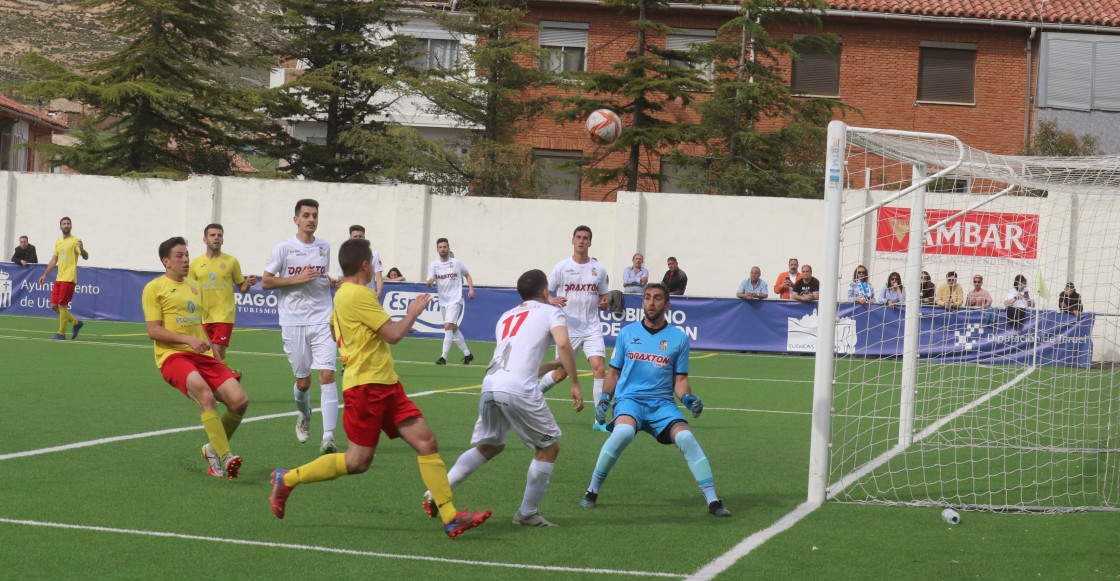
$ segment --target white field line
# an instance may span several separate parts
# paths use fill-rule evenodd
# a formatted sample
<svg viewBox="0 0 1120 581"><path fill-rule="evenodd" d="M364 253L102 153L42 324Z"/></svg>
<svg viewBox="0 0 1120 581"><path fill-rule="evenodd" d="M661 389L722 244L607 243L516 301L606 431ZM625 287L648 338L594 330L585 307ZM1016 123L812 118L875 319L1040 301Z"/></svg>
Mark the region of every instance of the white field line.
<svg viewBox="0 0 1120 581"><path fill-rule="evenodd" d="M130 529L4 518L0 518L0 523L29 526L98 532L151 537L177 539L280 549L307 551L365 557L431 562L460 565L529 570L534 571L553 571L565 573L656 577L682 579L686 575L666 572L585 568L468 560L418 555L387 553L311 545L258 541L243 539L214 537L167 532Z"/></svg>
<svg viewBox="0 0 1120 581"><path fill-rule="evenodd" d="M788 529L820 507L818 503L805 502L766 528L752 534L741 541L734 547L696 571L687 577L685 581L709 581L724 572L745 556L778 534Z"/></svg>

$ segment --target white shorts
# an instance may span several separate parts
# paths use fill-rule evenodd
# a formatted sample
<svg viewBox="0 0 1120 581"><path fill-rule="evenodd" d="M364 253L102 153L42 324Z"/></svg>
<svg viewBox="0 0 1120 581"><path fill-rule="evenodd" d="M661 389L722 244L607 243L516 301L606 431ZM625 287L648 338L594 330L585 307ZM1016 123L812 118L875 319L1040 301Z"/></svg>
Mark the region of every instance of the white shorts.
<svg viewBox="0 0 1120 581"><path fill-rule="evenodd" d="M337 357L337 345L333 339L329 324L303 326L282 326L282 335L285 353L291 365L293 375L300 379L309 377L312 370L335 370L335 361Z"/></svg>
<svg viewBox="0 0 1120 581"><path fill-rule="evenodd" d="M458 326L462 319L464 311L464 301L461 300L454 303L445 305L441 304L440 306L443 316L445 325L449 323Z"/></svg>
<svg viewBox="0 0 1120 581"><path fill-rule="evenodd" d="M586 336L570 336L569 338L574 355L582 347L585 355L588 359L593 356L605 357L606 353L604 340L601 333L596 333ZM555 355L559 357L558 350Z"/></svg>
<svg viewBox="0 0 1120 581"><path fill-rule="evenodd" d="M545 448L557 442L561 435L561 431L542 394L535 392L535 396L528 394L514 394L503 392L483 392L479 404L479 416L476 422L470 446L485 444L498 446L506 443L510 426L514 430L525 444L531 448Z"/></svg>

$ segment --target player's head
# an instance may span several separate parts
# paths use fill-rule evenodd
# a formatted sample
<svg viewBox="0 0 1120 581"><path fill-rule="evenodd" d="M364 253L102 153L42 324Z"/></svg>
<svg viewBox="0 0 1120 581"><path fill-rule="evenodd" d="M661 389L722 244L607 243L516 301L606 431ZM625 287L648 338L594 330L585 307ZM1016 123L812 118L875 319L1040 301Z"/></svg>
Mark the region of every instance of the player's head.
<svg viewBox="0 0 1120 581"><path fill-rule="evenodd" d="M574 248L577 253L585 253L591 245L592 239L592 231L587 225L580 225L574 229L572 243Z"/></svg>
<svg viewBox="0 0 1120 581"><path fill-rule="evenodd" d="M26 248L29 244L29 240L28 236L24 235L19 237L19 246L22 248Z"/></svg>
<svg viewBox="0 0 1120 581"><path fill-rule="evenodd" d="M365 239L366 230L363 226L355 224L349 227L349 237L352 239Z"/></svg>
<svg viewBox="0 0 1120 581"><path fill-rule="evenodd" d="M215 223L211 223L204 228L204 243L209 250L216 251L220 251L224 242L224 229L221 224Z"/></svg>
<svg viewBox="0 0 1120 581"><path fill-rule="evenodd" d="M538 269L533 269L522 274L519 278L517 284L518 293L523 300L535 300L548 301L548 282L547 277L544 272Z"/></svg>
<svg viewBox="0 0 1120 581"><path fill-rule="evenodd" d="M447 260L450 252L449 243L448 239L440 237L436 242L436 246L437 252L441 260Z"/></svg>
<svg viewBox="0 0 1120 581"><path fill-rule="evenodd" d="M178 236L167 239L160 244L158 249L159 257L167 272L183 276L189 271L189 253L187 249L187 242L183 237Z"/></svg>
<svg viewBox="0 0 1120 581"><path fill-rule="evenodd" d="M293 219L298 231L307 235L313 235L317 228L319 203L312 199L300 199L295 206L295 214Z"/></svg>
<svg viewBox="0 0 1120 581"><path fill-rule="evenodd" d="M72 228L72 219L68 217L64 217L60 219L60 229L64 235L70 235Z"/></svg>
<svg viewBox="0 0 1120 581"><path fill-rule="evenodd" d="M368 268L372 269L372 249L369 241L364 239L356 239L352 238L347 240L340 246L338 260L344 276L349 277L355 276L363 269L364 265L368 265Z"/></svg>
<svg viewBox="0 0 1120 581"><path fill-rule="evenodd" d="M678 268L678 260L674 257L669 257L667 260L667 266L670 271L676 271Z"/></svg>
<svg viewBox="0 0 1120 581"><path fill-rule="evenodd" d="M643 309L647 322L659 327L664 320L665 314L670 304L669 293L668 288L661 283L654 282L647 285L643 294Z"/></svg>

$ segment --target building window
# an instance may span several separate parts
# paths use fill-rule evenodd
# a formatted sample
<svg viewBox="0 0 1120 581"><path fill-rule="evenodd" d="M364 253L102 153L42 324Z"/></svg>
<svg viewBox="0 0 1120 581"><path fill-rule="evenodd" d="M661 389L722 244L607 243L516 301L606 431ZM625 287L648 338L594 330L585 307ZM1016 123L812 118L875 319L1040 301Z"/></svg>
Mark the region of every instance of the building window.
<svg viewBox="0 0 1120 581"><path fill-rule="evenodd" d="M922 41L920 51L918 101L964 104L974 104L976 45L969 43L958 43Z"/></svg>
<svg viewBox="0 0 1120 581"><path fill-rule="evenodd" d="M1120 111L1120 39L1103 35L1068 33L1044 33L1042 37L1039 88L1039 106L1084 111L1098 110L1111 111Z"/></svg>
<svg viewBox="0 0 1120 581"><path fill-rule="evenodd" d="M695 46L713 42L716 37L716 31L703 29L678 29L666 35L666 49L671 51L688 52ZM692 68L700 71L703 78L710 81L713 75L713 66L710 59L699 61L692 61L673 59L668 59L667 64L681 69Z"/></svg>
<svg viewBox="0 0 1120 581"><path fill-rule="evenodd" d="M534 162L539 168L543 186L542 190L546 198L580 200L580 173L578 165L582 160L582 152L577 151L533 149Z"/></svg>
<svg viewBox="0 0 1120 581"><path fill-rule="evenodd" d="M970 192L970 182L968 177L944 176L933 181L926 186L926 191L934 193L966 194Z"/></svg>
<svg viewBox="0 0 1120 581"><path fill-rule="evenodd" d="M539 69L556 73L584 71L587 49L588 23L540 21L539 44L542 51Z"/></svg>
<svg viewBox="0 0 1120 581"><path fill-rule="evenodd" d="M703 168L698 164L699 160L694 158L675 159L671 161L662 157L660 164L659 192L664 193L697 193L694 187L689 187L688 183L694 185L696 181L703 177Z"/></svg>
<svg viewBox="0 0 1120 581"><path fill-rule="evenodd" d="M0 171L28 171L28 150L26 146L29 140L30 126L26 121L16 121L10 120L0 120Z"/></svg>
<svg viewBox="0 0 1120 581"><path fill-rule="evenodd" d="M791 83L791 89L796 94L817 96L840 97L840 46L834 52L818 45L806 43L796 48L802 59L792 62Z"/></svg>
<svg viewBox="0 0 1120 581"><path fill-rule="evenodd" d="M457 65L459 52L459 41L451 39L427 38L415 38L415 44L408 50L412 57L407 64L411 67L430 70L441 70L446 71L454 69Z"/></svg>

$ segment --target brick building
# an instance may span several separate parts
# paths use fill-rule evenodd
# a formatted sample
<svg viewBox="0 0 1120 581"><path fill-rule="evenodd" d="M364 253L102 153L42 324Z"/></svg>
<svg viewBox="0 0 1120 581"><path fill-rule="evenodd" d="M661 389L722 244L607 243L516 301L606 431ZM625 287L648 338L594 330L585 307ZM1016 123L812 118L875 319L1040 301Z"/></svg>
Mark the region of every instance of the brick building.
<svg viewBox="0 0 1120 581"><path fill-rule="evenodd" d="M49 172L51 169L41 153L28 147L29 144L51 144L53 135L68 131L66 124L42 112L0 94L0 171L39 172Z"/></svg>

